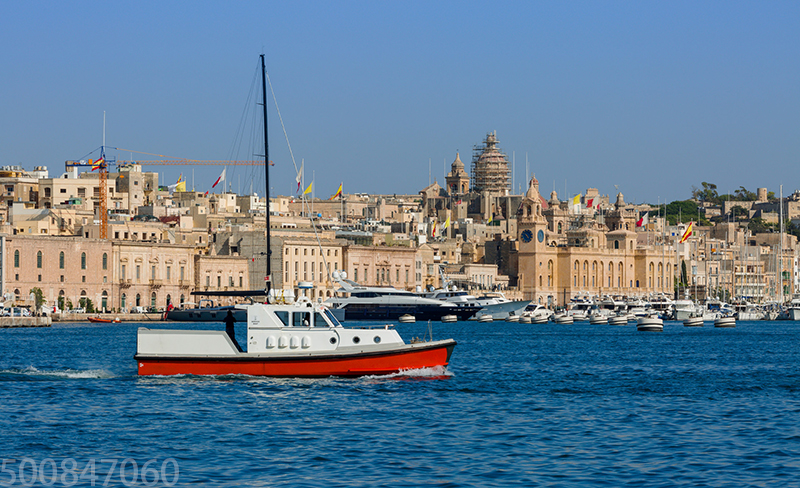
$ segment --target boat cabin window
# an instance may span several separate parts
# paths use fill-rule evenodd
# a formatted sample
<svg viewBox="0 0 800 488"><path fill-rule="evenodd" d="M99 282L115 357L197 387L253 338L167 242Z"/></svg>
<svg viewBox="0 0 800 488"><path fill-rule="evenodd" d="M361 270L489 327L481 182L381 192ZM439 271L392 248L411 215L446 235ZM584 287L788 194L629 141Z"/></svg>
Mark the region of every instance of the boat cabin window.
<svg viewBox="0 0 800 488"><path fill-rule="evenodd" d="M276 310L275 315L281 322L284 326L288 326L289 324L289 312L285 311L277 311Z"/></svg>
<svg viewBox="0 0 800 488"><path fill-rule="evenodd" d="M328 325L325 320L323 316L320 312L315 312L314 315L314 320L313 325L316 327L327 327Z"/></svg>
<svg viewBox="0 0 800 488"><path fill-rule="evenodd" d="M330 310L326 309L324 312L333 326L338 326L342 325L340 323Z"/></svg>
<svg viewBox="0 0 800 488"><path fill-rule="evenodd" d="M296 327L311 327L311 312L294 312L292 315L292 325Z"/></svg>

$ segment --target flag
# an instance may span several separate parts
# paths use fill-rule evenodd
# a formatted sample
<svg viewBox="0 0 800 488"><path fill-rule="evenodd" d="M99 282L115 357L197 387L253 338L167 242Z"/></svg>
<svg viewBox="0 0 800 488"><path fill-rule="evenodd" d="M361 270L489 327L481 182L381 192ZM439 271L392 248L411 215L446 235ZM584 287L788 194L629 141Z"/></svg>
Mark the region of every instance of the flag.
<svg viewBox="0 0 800 488"><path fill-rule="evenodd" d="M442 229L442 230L446 230L449 227L450 223L450 217L448 216L446 220Z"/></svg>
<svg viewBox="0 0 800 488"><path fill-rule="evenodd" d="M679 241L679 243L683 243L692 235L693 231L693 222L689 222L688 226L687 227Z"/></svg>
<svg viewBox="0 0 800 488"><path fill-rule="evenodd" d="M209 191L207 191L204 193L204 197L208 196Z"/></svg>
<svg viewBox="0 0 800 488"><path fill-rule="evenodd" d="M297 188L296 192L299 192L301 188L301 185L303 170L304 161L301 161L301 166L296 176Z"/></svg>
<svg viewBox="0 0 800 488"><path fill-rule="evenodd" d="M102 157L93 163L92 162L92 167L91 171L94 171L100 168L106 166L104 165L105 161L104 156L100 156Z"/></svg>
<svg viewBox="0 0 800 488"><path fill-rule="evenodd" d="M639 227L643 227L647 225L649 220L649 215L650 214L646 213L637 221L636 226Z"/></svg>
<svg viewBox="0 0 800 488"><path fill-rule="evenodd" d="M216 187L220 182L225 180L226 168L224 168L221 174L217 179L212 185L212 189Z"/></svg>
<svg viewBox="0 0 800 488"><path fill-rule="evenodd" d="M340 184L337 191L334 195L331 196L329 200L333 200L338 197L341 197L342 195L342 189L343 183L340 183Z"/></svg>
<svg viewBox="0 0 800 488"><path fill-rule="evenodd" d="M587 199L586 204L586 208L592 208L593 206L593 198L589 198L591 199Z"/></svg>
<svg viewBox="0 0 800 488"><path fill-rule="evenodd" d="M309 184L309 185L303 193L303 195L305 195L311 193L312 191L313 182Z"/></svg>
<svg viewBox="0 0 800 488"><path fill-rule="evenodd" d="M487 225L492 223L493 219L493 213L489 218L487 222Z"/></svg>
<svg viewBox="0 0 800 488"><path fill-rule="evenodd" d="M573 205L580 205L581 198L581 194L577 194L573 199Z"/></svg>
<svg viewBox="0 0 800 488"><path fill-rule="evenodd" d="M459 199L456 204L459 205L463 204L462 203L462 199Z"/></svg>
<svg viewBox="0 0 800 488"><path fill-rule="evenodd" d="M436 221L434 221L433 224L431 236L434 237L435 237L436 233Z"/></svg>
<svg viewBox="0 0 800 488"><path fill-rule="evenodd" d="M175 184L171 185L168 186L169 193L171 194L175 191L186 191L185 184L185 183L182 179L182 173L181 173L178 180Z"/></svg>

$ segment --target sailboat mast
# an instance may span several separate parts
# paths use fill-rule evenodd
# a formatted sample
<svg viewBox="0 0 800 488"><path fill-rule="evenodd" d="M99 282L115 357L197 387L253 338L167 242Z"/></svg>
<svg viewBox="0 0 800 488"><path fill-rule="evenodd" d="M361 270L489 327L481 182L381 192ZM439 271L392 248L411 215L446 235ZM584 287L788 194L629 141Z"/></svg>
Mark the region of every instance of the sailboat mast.
<svg viewBox="0 0 800 488"><path fill-rule="evenodd" d="M268 293L271 288L271 253L270 230L270 204L269 163L268 134L267 94L266 83L265 54L261 54L262 80L262 91L264 130L265 171L266 209L266 242L267 246L266 267L266 287Z"/></svg>

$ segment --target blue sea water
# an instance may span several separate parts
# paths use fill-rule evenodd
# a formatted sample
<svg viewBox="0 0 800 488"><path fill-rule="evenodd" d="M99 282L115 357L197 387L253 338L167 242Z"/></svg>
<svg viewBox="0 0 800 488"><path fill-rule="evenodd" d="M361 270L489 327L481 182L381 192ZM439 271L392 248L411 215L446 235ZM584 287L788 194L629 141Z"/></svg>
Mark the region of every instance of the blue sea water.
<svg viewBox="0 0 800 488"><path fill-rule="evenodd" d="M91 486L91 479L77 476L92 458L97 460L98 487L110 476L108 486L133 486L132 463L140 468L150 459L159 468L170 457L180 470L177 483L168 464L165 478L144 478L176 486L403 487L606 486L783 487L800 485L800 322L740 322L734 329L690 328L668 321L662 333L637 332L635 327L458 322L454 324L434 324L434 337L458 340L448 371L421 371L411 375L349 379L279 379L232 376L208 377L137 377L134 356L137 324L97 325L57 325L46 329L0 329L0 458L5 460L0 476L0 486L16 477L15 485ZM424 335L427 323L397 326L404 339ZM100 459L127 461L126 469L99 463ZM72 459L78 470L63 478ZM34 484L32 466L40 468ZM140 475L135 486L144 486Z"/></svg>

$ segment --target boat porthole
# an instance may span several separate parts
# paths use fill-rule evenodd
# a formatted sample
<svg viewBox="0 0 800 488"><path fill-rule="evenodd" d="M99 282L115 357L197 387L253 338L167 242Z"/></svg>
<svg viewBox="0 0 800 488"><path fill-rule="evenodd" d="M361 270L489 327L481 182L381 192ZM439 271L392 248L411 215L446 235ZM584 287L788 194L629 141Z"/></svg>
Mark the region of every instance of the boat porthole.
<svg viewBox="0 0 800 488"><path fill-rule="evenodd" d="M353 339L353 341L356 345L357 344L360 342L360 338L357 336L356 335Z"/></svg>
<svg viewBox="0 0 800 488"><path fill-rule="evenodd" d="M374 339L374 341L376 344L381 342L381 340L380 336L375 336Z"/></svg>
<svg viewBox="0 0 800 488"><path fill-rule="evenodd" d="M331 337L330 339L330 343L333 344L335 344L337 340L335 337Z"/></svg>

